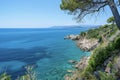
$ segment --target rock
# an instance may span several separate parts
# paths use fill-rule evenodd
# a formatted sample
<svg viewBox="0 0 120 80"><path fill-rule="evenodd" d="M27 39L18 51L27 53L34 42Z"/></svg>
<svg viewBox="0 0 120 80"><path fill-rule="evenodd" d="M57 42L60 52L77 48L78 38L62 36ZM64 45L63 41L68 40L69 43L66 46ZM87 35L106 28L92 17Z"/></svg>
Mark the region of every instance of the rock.
<svg viewBox="0 0 120 80"><path fill-rule="evenodd" d="M65 77L65 80L71 80L69 76L67 74Z"/></svg>
<svg viewBox="0 0 120 80"><path fill-rule="evenodd" d="M63 38L66 39L77 40L79 40L79 35L75 35L71 34L72 35L69 35Z"/></svg>
<svg viewBox="0 0 120 80"><path fill-rule="evenodd" d="M98 72L99 71L94 71L94 74L98 80L100 80L100 76Z"/></svg>
<svg viewBox="0 0 120 80"><path fill-rule="evenodd" d="M73 64L77 64L78 62L74 60L69 60L68 62Z"/></svg>
<svg viewBox="0 0 120 80"><path fill-rule="evenodd" d="M77 40L76 43L79 48L85 51L90 51L97 47L99 43L97 39L88 39L84 38L84 39Z"/></svg>
<svg viewBox="0 0 120 80"><path fill-rule="evenodd" d="M72 73L74 71L71 70L67 70L68 73Z"/></svg>
<svg viewBox="0 0 120 80"><path fill-rule="evenodd" d="M85 68L86 68L87 65L89 60L89 57L84 57L80 60L81 61L77 63L74 67L77 69L81 70Z"/></svg>
<svg viewBox="0 0 120 80"><path fill-rule="evenodd" d="M81 49L85 51L90 51L97 47L99 43L99 40L97 39L88 39L79 35L75 35L71 34L72 35L69 35L63 38L66 39L70 39L76 41L77 46Z"/></svg>
<svg viewBox="0 0 120 80"><path fill-rule="evenodd" d="M110 69L111 71L110 67L106 67L105 72L110 74Z"/></svg>

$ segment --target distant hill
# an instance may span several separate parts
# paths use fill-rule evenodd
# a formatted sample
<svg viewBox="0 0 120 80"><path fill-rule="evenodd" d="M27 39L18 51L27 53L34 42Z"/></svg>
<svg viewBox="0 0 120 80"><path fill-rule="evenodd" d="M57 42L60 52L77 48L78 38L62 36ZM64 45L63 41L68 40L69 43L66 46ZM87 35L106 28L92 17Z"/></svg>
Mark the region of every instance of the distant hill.
<svg viewBox="0 0 120 80"><path fill-rule="evenodd" d="M89 27L94 28L102 26L100 25L72 25L70 26L53 26L50 28L61 28L59 29L66 28L84 28L86 27L89 28L87 27L91 28Z"/></svg>

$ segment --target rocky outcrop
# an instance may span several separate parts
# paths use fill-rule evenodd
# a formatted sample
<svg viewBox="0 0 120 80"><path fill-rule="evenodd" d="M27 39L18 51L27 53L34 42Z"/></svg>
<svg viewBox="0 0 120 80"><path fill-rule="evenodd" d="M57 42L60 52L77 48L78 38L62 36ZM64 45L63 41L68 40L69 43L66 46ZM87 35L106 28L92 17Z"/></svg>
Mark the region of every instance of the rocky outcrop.
<svg viewBox="0 0 120 80"><path fill-rule="evenodd" d="M79 72L81 70L85 69L87 67L89 59L91 58L89 57L84 57L78 62L77 63L78 64L74 64L74 68L77 70L67 70L68 73L70 73L65 75L65 80L84 80L80 78L78 78ZM74 60L69 60L69 62L74 63L76 63L76 61ZM73 75L68 75L71 74Z"/></svg>
<svg viewBox="0 0 120 80"><path fill-rule="evenodd" d="M87 65L90 57L83 57L74 67L79 70L84 70L82 69L86 68Z"/></svg>
<svg viewBox="0 0 120 80"><path fill-rule="evenodd" d="M71 34L72 35L69 35L63 38L66 39L77 40L79 40L80 36L79 35L75 35Z"/></svg>
<svg viewBox="0 0 120 80"><path fill-rule="evenodd" d="M76 64L79 63L75 60L69 60L68 63L72 64Z"/></svg>
<svg viewBox="0 0 120 80"><path fill-rule="evenodd" d="M89 39L83 38L85 39L80 39L76 41L77 46L81 49L85 51L90 51L97 47L99 45L99 41L96 39Z"/></svg>
<svg viewBox="0 0 120 80"><path fill-rule="evenodd" d="M67 36L63 39L69 39L74 40L79 48L85 51L90 51L97 47L99 44L99 40L95 39L88 39L79 35L74 35L72 34Z"/></svg>

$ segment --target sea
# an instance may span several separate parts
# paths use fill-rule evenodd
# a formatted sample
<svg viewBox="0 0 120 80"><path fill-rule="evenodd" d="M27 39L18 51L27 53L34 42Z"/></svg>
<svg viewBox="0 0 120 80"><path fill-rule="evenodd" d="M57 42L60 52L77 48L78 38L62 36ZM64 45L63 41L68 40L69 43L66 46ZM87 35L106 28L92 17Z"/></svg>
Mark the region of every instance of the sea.
<svg viewBox="0 0 120 80"><path fill-rule="evenodd" d="M12 80L16 80L16 78L25 74L26 74L26 70L25 67L28 66L34 66L34 69L33 69L37 76L37 79L40 80L64 80L65 73L66 74L70 74L66 71L69 70L74 69L72 65L67 61L71 60L75 60L78 61L84 56L89 56L90 54L90 52L85 52L76 46L75 42L71 40L64 40L64 37L70 34L80 34L80 32L85 31L86 31L91 28L94 28L94 25L93 27L87 26L83 27L79 26L80 27L75 27L59 28L55 27L51 28L1 28L0 31L0 74L4 73L5 72L10 75L11 75L12 79Z"/></svg>

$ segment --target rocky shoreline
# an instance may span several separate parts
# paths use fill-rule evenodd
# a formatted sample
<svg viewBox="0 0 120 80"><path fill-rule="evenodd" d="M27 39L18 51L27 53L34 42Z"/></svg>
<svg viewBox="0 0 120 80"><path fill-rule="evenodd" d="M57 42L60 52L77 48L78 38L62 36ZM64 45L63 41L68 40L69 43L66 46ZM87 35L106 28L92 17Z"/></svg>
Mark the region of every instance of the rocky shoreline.
<svg viewBox="0 0 120 80"><path fill-rule="evenodd" d="M71 34L72 35L69 35L63 38L66 40L69 39L67 40L71 40L75 41L76 45L82 50L87 52L95 49L99 44L99 40L95 39L88 39L79 35L75 35ZM91 57L84 57L80 59L80 61L73 60L69 60L68 63L70 63L73 67L74 68L78 70L82 70L86 68L88 64L88 62L90 58ZM67 70L68 73L72 74L73 78L77 77L78 75L78 74L76 70ZM65 80L72 80L70 76L66 74L65 76Z"/></svg>
<svg viewBox="0 0 120 80"><path fill-rule="evenodd" d="M92 56L86 57L81 58L79 61L71 60L67 61L72 64L72 65L75 70L67 70L67 72L70 73L65 75L65 80L85 80L89 80L90 77L90 80L103 80L100 78L104 78L103 74L104 75L106 75L105 80L111 80L109 79L106 78L117 78L115 79L118 80L120 79L120 74L119 76L120 70L120 63L119 65L120 59L120 50L119 50L120 48L116 48L119 46L114 47L119 43L116 42L117 38L119 42L120 41L118 35L119 37L119 33L117 30L114 34L113 36L113 34L108 37L103 37L95 38L91 37L89 38L85 36L84 37L80 35L69 35L64 38L65 39L73 40L80 49L84 51L91 52ZM108 39L108 41L103 40L104 38ZM111 44L108 43L111 42ZM110 79L112 80L114 79ZM117 72L114 72L115 71ZM91 72L93 73L90 73ZM111 76L113 77L110 77ZM88 76L88 79L87 78Z"/></svg>
<svg viewBox="0 0 120 80"><path fill-rule="evenodd" d="M86 67L90 58L91 57L84 57L79 61L74 60L70 60L67 62L71 64L74 65L73 67L80 70Z"/></svg>
<svg viewBox="0 0 120 80"><path fill-rule="evenodd" d="M99 40L97 39L92 38L94 39L88 39L79 35L75 35L71 34L72 35L69 35L64 38L65 40L68 39L75 41L77 46L82 50L85 51L90 51L95 49L99 44Z"/></svg>
<svg viewBox="0 0 120 80"><path fill-rule="evenodd" d="M88 64L88 62L90 58L91 57L84 57L79 61L71 60L67 61L72 64L73 64L73 68L74 68L80 71L86 68ZM74 80L71 78L74 78L78 76L78 72L75 70L67 70L67 72L72 74L72 77L70 77L67 73L65 76L65 80Z"/></svg>

